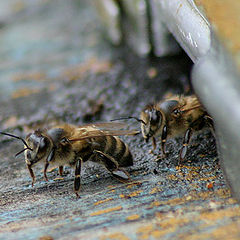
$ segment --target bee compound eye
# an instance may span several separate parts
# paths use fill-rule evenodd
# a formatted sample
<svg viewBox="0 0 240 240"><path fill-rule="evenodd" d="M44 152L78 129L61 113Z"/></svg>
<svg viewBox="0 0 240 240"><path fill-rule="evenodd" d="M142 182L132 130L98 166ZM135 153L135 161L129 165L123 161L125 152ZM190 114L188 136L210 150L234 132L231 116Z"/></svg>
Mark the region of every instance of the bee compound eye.
<svg viewBox="0 0 240 240"><path fill-rule="evenodd" d="M66 143L64 144L69 143L69 140L65 137L61 139L61 143Z"/></svg>
<svg viewBox="0 0 240 240"><path fill-rule="evenodd" d="M41 152L46 150L49 144L49 140L45 137L43 138L42 139L39 144L39 151Z"/></svg>
<svg viewBox="0 0 240 240"><path fill-rule="evenodd" d="M151 115L150 120L151 124L156 124L160 121L161 113L159 111L155 110L151 112Z"/></svg>
<svg viewBox="0 0 240 240"><path fill-rule="evenodd" d="M153 115L152 116L154 121L156 121L160 118L159 117L158 111L154 111Z"/></svg>
<svg viewBox="0 0 240 240"><path fill-rule="evenodd" d="M40 150L41 149L45 148L46 144L46 140L43 138L40 143L39 146Z"/></svg>
<svg viewBox="0 0 240 240"><path fill-rule="evenodd" d="M181 111L178 109L176 109L172 112L176 115L180 115Z"/></svg>

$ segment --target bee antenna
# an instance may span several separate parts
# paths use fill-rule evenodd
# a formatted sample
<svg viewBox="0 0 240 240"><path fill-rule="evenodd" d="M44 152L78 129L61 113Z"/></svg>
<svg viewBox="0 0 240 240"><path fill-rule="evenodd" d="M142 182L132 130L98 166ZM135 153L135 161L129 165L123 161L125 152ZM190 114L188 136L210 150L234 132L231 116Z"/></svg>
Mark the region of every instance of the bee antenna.
<svg viewBox="0 0 240 240"><path fill-rule="evenodd" d="M18 139L22 141L26 147L26 148L17 153L15 156L17 156L21 153L28 149L29 150L33 151L33 149L29 147L24 139L18 136L11 134L3 132L0 132L0 134L1 134L14 138Z"/></svg>
<svg viewBox="0 0 240 240"><path fill-rule="evenodd" d="M24 148L24 149L15 154L15 158L16 157L22 153L23 152L27 150L31 150L32 152L32 149L28 148Z"/></svg>
<svg viewBox="0 0 240 240"><path fill-rule="evenodd" d="M130 116L128 117L124 117L116 119L109 120L111 121L115 121L129 119L134 119L139 122L143 123L145 126L146 124L143 120L136 117Z"/></svg>

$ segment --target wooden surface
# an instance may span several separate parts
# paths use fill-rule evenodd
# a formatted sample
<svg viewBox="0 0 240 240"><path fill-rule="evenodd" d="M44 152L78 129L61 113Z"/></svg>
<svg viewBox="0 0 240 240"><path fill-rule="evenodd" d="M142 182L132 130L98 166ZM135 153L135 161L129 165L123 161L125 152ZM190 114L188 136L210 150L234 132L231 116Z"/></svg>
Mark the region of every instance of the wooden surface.
<svg viewBox="0 0 240 240"><path fill-rule="evenodd" d="M37 182L33 187L22 155L15 159L14 154L22 148L22 143L4 136L0 137L0 239L99 239L103 240L152 239L240 239L240 206L231 196L220 167L214 138L209 130L195 136L189 149L186 161L182 167L177 167L178 155L182 140L170 140L167 144L168 157L158 163L154 161L157 157L148 153L152 144L146 144L140 136L122 138L128 143L134 157L134 166L128 169L132 179L132 183L124 184L115 181L101 166L87 162L82 171L82 188L80 194L80 199L76 199L73 189L73 171L66 167L63 179L58 179L57 170L48 173L49 182L45 182L43 178L42 166L35 167ZM9 16L0 31L1 37L0 52L2 56L1 65L0 82L2 86L0 110L0 129L22 136L39 127L48 127L60 122L80 124L92 121L104 121L123 116L137 116L145 104L161 98L166 92L183 93L187 86L186 81L192 64L184 54L162 59L139 59L126 48L115 49L105 41L101 34L93 10L83 1L56 1L39 1L32 7L23 2L18 11L10 11ZM131 121L129 123L132 128L139 128L139 124Z"/></svg>

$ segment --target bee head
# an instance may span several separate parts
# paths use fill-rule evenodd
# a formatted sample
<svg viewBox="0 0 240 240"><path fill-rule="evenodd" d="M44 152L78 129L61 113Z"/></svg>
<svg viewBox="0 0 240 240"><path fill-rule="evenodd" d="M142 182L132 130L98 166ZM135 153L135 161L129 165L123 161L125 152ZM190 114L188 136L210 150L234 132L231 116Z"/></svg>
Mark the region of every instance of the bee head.
<svg viewBox="0 0 240 240"><path fill-rule="evenodd" d="M25 160L27 165L31 166L35 164L43 159L45 159L48 155L53 145L51 140L50 139L50 138L43 134L43 132L39 130L37 130L27 135L26 140L27 148L25 145Z"/></svg>
<svg viewBox="0 0 240 240"><path fill-rule="evenodd" d="M162 113L158 110L152 105L148 105L142 112L141 114L141 118L142 122L141 124L142 134L145 140L147 141L156 134L161 126L162 122Z"/></svg>

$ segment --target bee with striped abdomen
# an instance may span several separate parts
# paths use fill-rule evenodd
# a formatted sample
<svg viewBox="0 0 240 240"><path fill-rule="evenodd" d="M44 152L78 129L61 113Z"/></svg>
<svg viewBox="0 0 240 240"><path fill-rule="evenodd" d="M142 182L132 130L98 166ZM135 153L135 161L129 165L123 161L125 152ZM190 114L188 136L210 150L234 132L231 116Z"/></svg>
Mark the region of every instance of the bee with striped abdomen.
<svg viewBox="0 0 240 240"><path fill-rule="evenodd" d="M24 149L15 155L18 155L24 151L26 164L32 178L32 186L35 181L35 176L32 167L36 164L43 162L44 164L44 177L47 181L47 170L49 165L58 166L60 175L63 173L63 166L67 165L75 168L74 190L77 196L80 189L80 182L81 168L82 164L88 160L103 164L112 176L123 182L130 180L128 173L120 167L126 167L134 165L132 155L127 145L120 139L116 136L125 135L134 135L138 133L138 131L132 130L121 130L125 125L118 123L98 123L80 126L76 126L67 124L57 126L48 130L39 129L27 135L25 140L17 136L2 132L0 133L2 134L19 139L24 142Z"/></svg>

